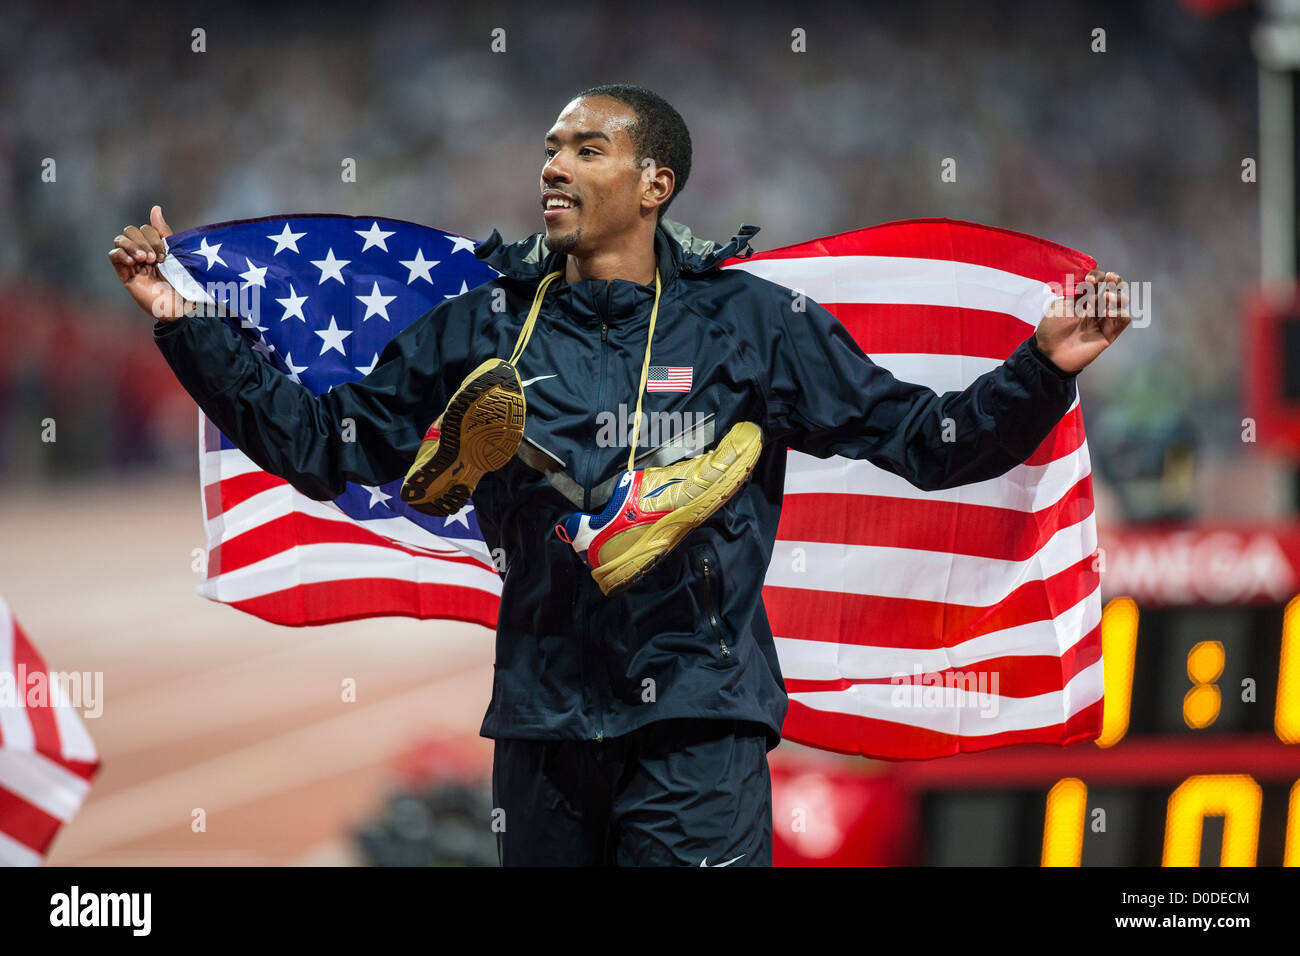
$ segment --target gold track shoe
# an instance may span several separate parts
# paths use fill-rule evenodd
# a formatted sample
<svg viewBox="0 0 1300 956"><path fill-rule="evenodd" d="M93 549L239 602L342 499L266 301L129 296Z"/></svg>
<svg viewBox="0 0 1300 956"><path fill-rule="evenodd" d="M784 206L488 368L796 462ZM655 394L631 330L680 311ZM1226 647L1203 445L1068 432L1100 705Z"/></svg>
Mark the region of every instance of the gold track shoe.
<svg viewBox="0 0 1300 956"><path fill-rule="evenodd" d="M443 412L428 430L400 490L400 499L416 510L432 516L445 517L455 514L465 506L482 476L504 466L514 454L523 437L526 405L521 382L513 365L497 357L483 363L465 378Z"/></svg>
<svg viewBox="0 0 1300 956"><path fill-rule="evenodd" d="M640 580L690 532L718 511L749 477L762 450L761 429L752 422L737 423L711 451L672 465L625 472L605 510L599 514L575 513L556 526L556 535L571 545L592 570L593 578L607 596L618 592Z"/></svg>

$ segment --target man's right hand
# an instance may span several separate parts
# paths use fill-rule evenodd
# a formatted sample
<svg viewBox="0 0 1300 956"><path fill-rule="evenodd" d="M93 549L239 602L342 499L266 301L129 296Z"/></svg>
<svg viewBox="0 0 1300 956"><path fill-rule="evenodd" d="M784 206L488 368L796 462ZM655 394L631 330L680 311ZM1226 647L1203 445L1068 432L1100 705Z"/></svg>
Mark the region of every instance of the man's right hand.
<svg viewBox="0 0 1300 956"><path fill-rule="evenodd" d="M154 205L150 213L151 224L138 227L128 226L114 241L115 248L109 253L109 258L124 286L139 306L159 321L171 321L187 313L195 304L184 299L162 276L158 265L166 256L163 238L172 235L172 231L163 218L160 206Z"/></svg>

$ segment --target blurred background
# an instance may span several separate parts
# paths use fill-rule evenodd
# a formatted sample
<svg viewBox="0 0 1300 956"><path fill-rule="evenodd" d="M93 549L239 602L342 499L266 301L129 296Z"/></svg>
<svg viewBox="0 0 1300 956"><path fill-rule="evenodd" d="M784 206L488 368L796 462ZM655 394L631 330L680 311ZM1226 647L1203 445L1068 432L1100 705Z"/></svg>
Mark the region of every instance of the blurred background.
<svg viewBox="0 0 1300 956"><path fill-rule="evenodd" d="M496 227L510 241L542 229L536 201L544 132L574 92L607 81L655 88L683 113L695 143L693 172L671 215L702 236L725 241L742 221L762 226L753 247L765 249L887 221L941 215L1024 231L1082 250L1149 290L1147 321L1080 379L1101 527L1114 570L1106 588L1143 608L1140 649L1130 732L1150 736L1130 762L1163 771L1116 776L1111 762L1091 771L1145 822L1128 858L1083 849L1084 863L1160 863L1167 800L1182 780L1220 765L1188 754L1248 750L1264 795L1258 862L1281 863L1290 803L1300 760L1270 745L1286 738L1283 624L1300 565L1297 533L1300 348L1289 290L1295 263L1294 135L1287 31L1270 47L1260 30L1298 14L1288 2L873 3L608 5L282 4L172 5L124 15L119 7L14 1L0 42L0 368L0 589L52 667L102 670L113 705L88 725L105 765L84 809L55 842L51 863L496 863L490 835L466 823L483 809L492 744L476 735L491 689L492 634L479 626L389 619L302 629L279 628L195 597L191 551L204 545L197 478L195 409L151 343L151 322L128 302L106 258L115 235L160 202L172 228L281 213L330 212L398 217L483 239ZM778 810L795 795L835 809L818 833L778 848L783 862L1039 863L1057 782L1092 765L1077 754L1029 748L899 768L782 745L773 755ZM1261 699L1195 729L1180 710L1191 647L1222 640L1232 666L1260 679ZM352 710L335 703L340 672L365 690ZM1201 858L1218 863L1223 836L1207 822ZM219 824L193 834L190 809L211 804ZM340 182L342 158L356 159L356 183ZM943 158L957 158L956 182L940 180ZM794 28L806 30L807 53L790 52ZM40 440L44 419L57 420L58 442ZM506 53L489 49L496 27L506 29ZM193 29L205 30L206 53L192 52Z"/></svg>

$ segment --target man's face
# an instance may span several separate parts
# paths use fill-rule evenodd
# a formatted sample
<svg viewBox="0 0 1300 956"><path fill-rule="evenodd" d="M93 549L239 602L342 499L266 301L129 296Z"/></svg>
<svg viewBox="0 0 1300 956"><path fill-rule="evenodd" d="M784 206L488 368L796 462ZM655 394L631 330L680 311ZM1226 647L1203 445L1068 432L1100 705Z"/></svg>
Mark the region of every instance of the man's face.
<svg viewBox="0 0 1300 956"><path fill-rule="evenodd" d="M642 221L643 172L638 164L629 130L637 118L631 108L608 97L600 96L576 99L567 105L545 137L546 162L541 175L542 203L548 247L553 251L565 254L588 255L637 227Z"/></svg>

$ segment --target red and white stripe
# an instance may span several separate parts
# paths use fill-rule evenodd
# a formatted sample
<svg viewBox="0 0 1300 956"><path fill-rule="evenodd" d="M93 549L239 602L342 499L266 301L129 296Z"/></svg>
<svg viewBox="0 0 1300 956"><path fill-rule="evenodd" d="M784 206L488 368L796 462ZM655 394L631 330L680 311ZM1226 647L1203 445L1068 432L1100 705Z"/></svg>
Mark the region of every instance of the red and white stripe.
<svg viewBox="0 0 1300 956"><path fill-rule="evenodd" d="M66 698L61 681L49 678L47 706L28 706L27 686L18 678L49 670L13 617L8 604L0 596L0 677L11 691L0 699L0 866L39 865L60 827L76 814L88 792L100 759L79 715Z"/></svg>
<svg viewBox="0 0 1300 956"><path fill-rule="evenodd" d="M218 432L200 411L200 472L208 547L205 576L197 587L198 594L276 623L296 626L392 615L463 620L495 628L501 585L483 542L464 542L464 548L401 517L357 522L332 503L312 500L281 479L263 471L238 449L220 449Z"/></svg>
<svg viewBox="0 0 1300 956"><path fill-rule="evenodd" d="M1103 687L1100 636L1101 607L1089 460L1078 401L1029 459L997 479L928 494L868 462L790 454L782 517L763 593L791 703L783 736L815 747L890 759L925 758L1020 743L1070 744L1094 738L1100 732ZM803 292L835 313L867 354L901 380L924 384L940 392L962 388L1002 361L1032 332L1054 292L1048 283L1082 278L1096 263L1084 255L1035 237L940 218L893 223L729 261L727 265ZM945 689L941 706L911 693L918 667L924 684L959 672L985 675L987 694ZM892 678L907 674L904 688Z"/></svg>

